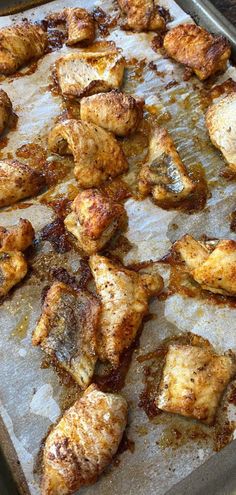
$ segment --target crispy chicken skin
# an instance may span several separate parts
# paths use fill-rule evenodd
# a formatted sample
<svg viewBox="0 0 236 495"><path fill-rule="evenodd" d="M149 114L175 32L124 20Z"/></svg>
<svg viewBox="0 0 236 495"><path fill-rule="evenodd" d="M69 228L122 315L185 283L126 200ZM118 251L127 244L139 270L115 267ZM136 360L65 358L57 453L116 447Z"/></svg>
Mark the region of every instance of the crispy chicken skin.
<svg viewBox="0 0 236 495"><path fill-rule="evenodd" d="M5 129L11 122L12 118L14 114L13 113L12 104L7 94L4 90L0 90L0 134L2 134Z"/></svg>
<svg viewBox="0 0 236 495"><path fill-rule="evenodd" d="M139 192L144 196L151 194L156 203L162 205L175 206L181 201L187 198L195 189L195 185L188 175L185 167L176 149L173 141L167 130L154 127L152 131L149 146L149 151L146 163L142 166L139 178Z"/></svg>
<svg viewBox="0 0 236 495"><path fill-rule="evenodd" d="M33 58L38 58L42 56L47 46L48 42L47 35L39 25L35 25L27 22L0 29L0 73L5 75L12 74L17 71L20 67L28 62Z"/></svg>
<svg viewBox="0 0 236 495"><path fill-rule="evenodd" d="M209 108L206 115L206 124L212 143L221 151L229 166L234 171L236 171L236 93L232 93L213 103Z"/></svg>
<svg viewBox="0 0 236 495"><path fill-rule="evenodd" d="M226 70L227 62L231 53L230 43L222 36L209 34L205 29L194 24L182 24L173 28L165 35L164 42L164 47L168 55L175 60L185 65L193 70L200 80L204 80L211 76L217 72Z"/></svg>
<svg viewBox="0 0 236 495"><path fill-rule="evenodd" d="M104 256L94 255L90 257L89 264L93 274L95 281L97 292L100 297L102 308L99 325L98 352L99 358L103 361L108 361L116 368L119 364L122 352L129 347L135 338L144 316L148 310L148 301L149 297L159 294L163 287L163 281L161 275L140 274L128 269L121 265L113 262Z"/></svg>
<svg viewBox="0 0 236 495"><path fill-rule="evenodd" d="M91 96L82 98L80 105L80 113L81 119L98 125L107 130L112 132L117 135L123 137L135 132L143 116L143 101L134 99L133 97L114 90L108 93L101 93Z"/></svg>
<svg viewBox="0 0 236 495"><path fill-rule="evenodd" d="M42 313L32 338L33 345L41 345L41 347L53 360L55 364L65 369L83 389L87 387L91 381L97 359L96 354L96 339L98 320L100 309L100 302L88 292L82 290L78 292L73 289L69 286L60 282L55 282L48 291L44 303Z"/></svg>
<svg viewBox="0 0 236 495"><path fill-rule="evenodd" d="M156 400L157 406L161 410L194 418L210 425L214 424L217 408L223 393L236 371L235 361L230 356L224 355L218 355L213 352L211 348L206 348L188 345L170 345L167 354L158 396Z"/></svg>
<svg viewBox="0 0 236 495"><path fill-rule="evenodd" d="M41 174L35 170L20 162L16 160L0 160L0 207L7 206L15 203L19 201L28 197L33 196L39 193L42 188L44 184L44 180Z"/></svg>
<svg viewBox="0 0 236 495"><path fill-rule="evenodd" d="M126 16L126 22L124 28L139 32L144 31L155 31L159 30L161 31L165 30L165 21L163 17L159 14L157 6L155 6L154 0L118 0L118 3L121 9Z"/></svg>
<svg viewBox="0 0 236 495"><path fill-rule="evenodd" d="M68 8L66 15L66 20L68 32L68 39L66 43L68 45L73 45L82 42L88 44L93 42L95 37L95 25L94 20L92 16L86 9L80 8Z"/></svg>
<svg viewBox="0 0 236 495"><path fill-rule="evenodd" d="M88 189L78 194L72 205L72 211L65 219L65 226L76 238L80 247L89 255L93 254L101 250L107 243L118 229L121 229L127 225L127 215L124 206L113 201L101 192L95 189Z"/></svg>
<svg viewBox="0 0 236 495"><path fill-rule="evenodd" d="M0 250L7 251L13 251L15 250L24 252L32 243L35 237L35 232L33 227L30 221L26 219L20 219L19 224L13 227L7 229L0 226Z"/></svg>
<svg viewBox="0 0 236 495"><path fill-rule="evenodd" d="M112 134L98 126L79 120L71 119L62 122L56 125L49 135L48 144L51 151L62 155L69 154L73 154L75 164L74 173L80 187L85 188L96 187L111 177L115 177L128 170L128 163L120 146Z"/></svg>
<svg viewBox="0 0 236 495"><path fill-rule="evenodd" d="M69 495L80 489L81 487L95 483L98 478L111 461L118 449L127 421L127 402L121 395L101 392L96 385L92 384L84 393L82 397L74 403L72 407L66 411L62 418L49 434L46 441L43 454L43 466L42 495Z"/></svg>

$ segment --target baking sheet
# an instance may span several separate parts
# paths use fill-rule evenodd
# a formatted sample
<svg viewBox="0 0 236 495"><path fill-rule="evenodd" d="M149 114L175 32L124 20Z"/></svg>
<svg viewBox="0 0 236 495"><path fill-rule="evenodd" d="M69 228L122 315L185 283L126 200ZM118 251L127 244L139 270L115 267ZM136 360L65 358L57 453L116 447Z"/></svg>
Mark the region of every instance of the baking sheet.
<svg viewBox="0 0 236 495"><path fill-rule="evenodd" d="M145 98L147 108L156 109L162 122L171 131L181 156L188 167L200 162L204 167L211 191L205 210L191 215L177 211L166 211L157 207L148 199L141 202L130 199L125 203L130 221L127 236L133 247L124 258L125 264L153 259L157 260L166 253L174 240L187 232L197 236L206 234L210 237L235 238L235 234L229 230L229 215L235 207L235 183L226 181L219 173L223 165L223 159L210 143L204 124L204 110L201 104L200 92L201 84L197 80L186 82L182 81L183 69L176 64L154 52L151 47L152 33L133 34L122 31L117 27L110 32L109 38L122 48L127 59L146 60L139 77L133 78L131 69L127 71L124 90ZM149 311L156 317L145 325L140 342L140 347L134 355L122 394L127 398L130 410L128 435L135 443L134 454L127 451L121 455L119 467L111 466L94 486L81 490L82 494L117 495L128 491L130 495L148 493L162 494L200 465L213 454L211 445L188 442L174 451L171 447L161 448L157 445L166 429L166 423L150 422L142 409L138 408L139 396L143 388L143 366L136 359L139 354L144 354L155 349L160 341L181 331L192 331L209 339L219 352L231 348L236 351L236 309L212 305L176 294L163 301L153 301ZM61 398L64 392L53 369L41 369L42 352L31 347L31 334L41 310L41 291L50 281L49 268L62 266L72 273L79 274L79 258L76 252L55 255L50 244L46 241L34 261L34 270L2 305L0 319L1 338L0 347L0 370L1 374L0 411L20 461L32 495L39 495L38 476L33 472L41 442L49 427L60 414ZM50 79L50 67L60 54L70 51L66 46L59 51L48 54L40 61L36 72L23 78L9 78L0 84L7 92L19 117L17 132L10 132L8 146L2 150L3 157L16 151L21 145L31 142L45 145L48 131L61 111L61 98L51 94L49 89ZM20 217L30 219L37 232L55 217L52 210L36 201L30 201L30 207L0 212L0 225L13 225ZM42 19L48 12L62 9L65 2L55 1L27 12L27 18L34 21ZM158 2L169 9L173 19L169 26L192 21L172 0ZM114 11L114 4L109 1L67 1L67 6L83 6L90 9L97 5L110 14ZM68 191L73 178L55 188L51 196ZM0 18L0 27L22 19L21 14L8 17ZM236 80L235 68L230 67L221 80L231 76ZM135 175L136 168L133 164L126 180L131 181ZM158 72L148 69L148 62L155 62ZM160 270L168 280L168 269L159 266ZM167 84L175 79L179 85L167 88ZM231 416L235 415L234 407L230 406Z"/></svg>

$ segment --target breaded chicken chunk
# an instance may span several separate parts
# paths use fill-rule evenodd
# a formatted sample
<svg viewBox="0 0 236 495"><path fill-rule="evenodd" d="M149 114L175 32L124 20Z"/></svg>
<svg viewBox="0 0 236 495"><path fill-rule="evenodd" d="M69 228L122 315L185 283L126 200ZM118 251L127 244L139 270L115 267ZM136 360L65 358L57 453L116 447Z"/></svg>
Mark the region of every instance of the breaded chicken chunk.
<svg viewBox="0 0 236 495"><path fill-rule="evenodd" d="M97 299L88 292L82 290L78 292L62 282L54 282L47 294L45 299L41 316L33 334L32 341L33 345L41 345L41 347L53 360L55 364L65 369L83 389L87 387L91 381L97 359L96 354L96 345L98 318L100 310L100 305Z"/></svg>
<svg viewBox="0 0 236 495"><path fill-rule="evenodd" d="M165 21L163 17L158 13L158 8L155 4L154 0L118 0L118 3L121 9L126 16L124 28L139 32L144 31L155 31L159 30L161 31L165 30Z"/></svg>
<svg viewBox="0 0 236 495"><path fill-rule="evenodd" d="M82 42L88 44L93 42L95 37L95 23L93 17L86 9L80 8L68 8L66 14L66 20L68 32L68 38L66 44L69 45L73 45Z"/></svg>
<svg viewBox="0 0 236 495"><path fill-rule="evenodd" d="M117 451L127 422L127 402L121 395L101 392L96 385L92 384L84 393L82 397L75 402L73 406L68 409L55 427L50 432L46 441L43 454L43 466L42 495L68 495L78 491L81 487L95 483L100 475L108 465Z"/></svg>
<svg viewBox="0 0 236 495"><path fill-rule="evenodd" d="M206 123L212 143L221 151L232 170L236 172L236 93L234 92L213 103L209 108L206 115Z"/></svg>
<svg viewBox="0 0 236 495"><path fill-rule="evenodd" d="M134 99L133 97L114 90L108 93L101 93L91 96L82 98L80 105L80 113L81 119L98 125L107 130L112 132L117 135L123 137L135 132L143 116L143 101Z"/></svg>
<svg viewBox="0 0 236 495"><path fill-rule="evenodd" d="M32 243L35 237L35 232L33 227L30 221L26 219L20 219L19 224L13 227L5 228L0 226L0 251L25 251Z"/></svg>
<svg viewBox="0 0 236 495"><path fill-rule="evenodd" d="M194 418L203 422L209 425L213 424L215 419L217 408L223 393L236 371L235 360L229 356L225 355L218 355L213 352L211 348L206 348L188 345L181 345L175 344L169 346L164 368L158 396L156 400L157 407L164 411L178 414Z"/></svg>
<svg viewBox="0 0 236 495"><path fill-rule="evenodd" d="M89 264L93 274L95 281L97 292L100 297L102 308L99 327L100 334L98 340L98 352L99 358L103 361L108 361L116 368L119 364L123 351L129 347L135 338L144 316L148 311L148 300L151 296L159 294L163 287L163 281L161 275L140 274L128 269L121 265L113 262L104 256L94 255L90 257Z"/></svg>
<svg viewBox="0 0 236 495"><path fill-rule="evenodd" d="M146 163L142 166L139 178L139 192L144 196L151 194L156 203L162 205L175 206L181 201L187 198L195 189L195 185L190 178L184 165L176 149L174 142L166 129L161 129L155 126L152 131L149 146L149 151Z"/></svg>
<svg viewBox="0 0 236 495"><path fill-rule="evenodd" d="M49 134L48 145L51 151L62 155L69 154L73 154L75 164L74 173L79 185L84 188L96 187L111 177L115 177L128 170L128 164L121 147L112 134L97 126L80 120L70 119L62 122L56 125Z"/></svg>
<svg viewBox="0 0 236 495"><path fill-rule="evenodd" d="M48 43L47 35L39 25L34 24L27 22L22 22L24 23L3 28L0 31L0 74L12 74L17 71L20 67L28 62L32 59L41 57L45 51Z"/></svg>
<svg viewBox="0 0 236 495"><path fill-rule="evenodd" d="M43 177L39 172L16 160L0 160L0 207L11 205L21 200L29 197L38 194L44 185L44 181Z"/></svg>
<svg viewBox="0 0 236 495"><path fill-rule="evenodd" d="M230 45L227 39L222 36L210 34L203 28L194 24L181 24L172 29L165 35L164 42L164 47L168 55L175 60L192 69L200 80L204 80L216 73L220 71L224 71L231 53Z"/></svg>
<svg viewBox="0 0 236 495"><path fill-rule="evenodd" d="M14 114L13 113L12 104L7 94L4 90L0 90L0 134L2 134L6 127L8 127L12 120Z"/></svg>
<svg viewBox="0 0 236 495"><path fill-rule="evenodd" d="M72 212L66 217L64 222L66 227L77 239L79 247L83 249L85 253L91 255L101 250L118 230L126 226L127 222L127 216L125 208L122 205L115 202L96 189L90 189L83 191L77 195L72 205Z"/></svg>

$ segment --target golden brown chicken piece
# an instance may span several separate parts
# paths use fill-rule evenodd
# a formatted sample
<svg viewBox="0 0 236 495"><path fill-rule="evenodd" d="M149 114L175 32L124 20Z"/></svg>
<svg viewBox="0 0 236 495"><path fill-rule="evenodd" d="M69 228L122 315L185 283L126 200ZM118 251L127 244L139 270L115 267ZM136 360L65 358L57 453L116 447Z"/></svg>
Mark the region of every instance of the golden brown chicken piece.
<svg viewBox="0 0 236 495"><path fill-rule="evenodd" d="M35 25L28 22L23 23L0 29L0 73L8 75L8 74L12 74L23 65L30 61L32 59L41 57L45 51L48 43L47 35L39 25Z"/></svg>
<svg viewBox="0 0 236 495"><path fill-rule="evenodd" d="M114 90L108 93L101 93L91 96L82 98L80 105L80 113L81 119L98 125L107 130L112 132L117 135L123 137L135 132L143 116L143 109L144 101L135 99L131 96L125 94Z"/></svg>
<svg viewBox="0 0 236 495"><path fill-rule="evenodd" d="M151 296L159 294L163 287L163 281L161 275L140 274L128 269L121 265L113 262L104 256L94 255L90 257L89 264L93 274L95 281L97 292L101 300L102 308L99 327L100 333L98 340L98 352L99 358L103 361L109 361L115 367L119 366L120 358L124 350L128 348L135 338L144 316L148 310L148 300Z"/></svg>
<svg viewBox="0 0 236 495"><path fill-rule="evenodd" d="M212 100L213 100L220 97L221 96L231 94L236 92L236 81L235 81L231 78L229 78L220 84L215 84L210 90L210 96Z"/></svg>
<svg viewBox="0 0 236 495"><path fill-rule="evenodd" d="M195 189L195 185L190 178L184 165L176 149L173 141L167 130L156 127L152 131L149 146L149 151L146 163L142 166L139 178L139 192L144 196L151 194L155 202L161 206L176 206L180 202L187 198Z"/></svg>
<svg viewBox="0 0 236 495"><path fill-rule="evenodd" d="M64 222L66 227L76 238L78 242L78 246L84 250L86 254L91 255L101 250L108 242L117 231L123 229L127 224L127 216L125 208L120 204L116 203L99 191L95 189L88 189L78 194L72 204L72 212L66 217Z"/></svg>
<svg viewBox="0 0 236 495"><path fill-rule="evenodd" d="M93 17L86 9L80 8L68 8L66 17L67 21L68 36L67 45L73 45L77 43L82 42L88 44L93 42L95 37L95 23Z"/></svg>
<svg viewBox="0 0 236 495"><path fill-rule="evenodd" d="M75 164L74 173L79 185L84 188L88 188L98 186L109 178L117 176L124 172L128 169L128 164L120 145L112 134L98 126L78 120L70 119L62 122L56 125L49 135L48 144L50 150L61 155L69 154L73 154Z"/></svg>
<svg viewBox="0 0 236 495"><path fill-rule="evenodd" d="M118 3L121 9L126 16L125 28L133 30L138 32L145 31L158 31L156 30L164 31L166 26L164 18L158 13L158 8L155 4L154 0L118 0Z"/></svg>
<svg viewBox="0 0 236 495"><path fill-rule="evenodd" d="M66 284L59 282L55 282L48 291L45 299L41 316L33 334L32 341L33 345L41 345L41 348L52 358L54 363L65 369L83 389L87 387L91 381L97 359L96 354L96 343L98 319L100 311L100 302L87 291L76 291Z"/></svg>
<svg viewBox="0 0 236 495"><path fill-rule="evenodd" d="M223 393L236 371L235 360L229 356L225 355L218 355L213 352L211 348L206 348L188 345L180 345L176 344L170 346L167 354L158 396L156 401L157 407L161 410L194 418L210 425L214 423L217 409Z"/></svg>
<svg viewBox="0 0 236 495"><path fill-rule="evenodd" d="M55 72L58 83L62 93L65 96L74 98L75 97L80 98L102 92L110 91L112 89L118 89L122 83L125 65L125 62L118 49L112 45L106 45L95 43L97 45L91 46L89 50L74 52L58 59L55 65Z"/></svg>
<svg viewBox="0 0 236 495"><path fill-rule="evenodd" d="M7 206L13 204L22 199L38 194L44 185L44 181L43 177L40 173L24 164L16 160L0 160L0 207Z"/></svg>
<svg viewBox="0 0 236 495"><path fill-rule="evenodd" d="M65 413L61 419L48 435L43 452L43 468L42 495L69 495L80 489L81 487L95 483L98 478L111 461L117 450L127 422L127 401L120 395L101 392L94 383L85 391L83 396L69 409Z"/></svg>
<svg viewBox="0 0 236 495"><path fill-rule="evenodd" d="M10 125L14 115L12 107L12 104L7 94L4 90L0 90L0 134Z"/></svg>
<svg viewBox="0 0 236 495"><path fill-rule="evenodd" d="M170 57L192 69L200 80L204 80L216 73L220 71L224 71L231 53L230 43L222 36L209 34L205 29L194 24L182 24L173 28L165 35L164 42L164 47Z"/></svg>
<svg viewBox="0 0 236 495"><path fill-rule="evenodd" d="M236 93L232 93L213 103L209 108L206 115L206 123L212 143L221 151L232 170L236 172Z"/></svg>
<svg viewBox="0 0 236 495"><path fill-rule="evenodd" d="M7 229L0 226L0 251L25 251L32 243L35 237L35 232L33 227L30 221L26 219L20 219L19 224L13 227Z"/></svg>

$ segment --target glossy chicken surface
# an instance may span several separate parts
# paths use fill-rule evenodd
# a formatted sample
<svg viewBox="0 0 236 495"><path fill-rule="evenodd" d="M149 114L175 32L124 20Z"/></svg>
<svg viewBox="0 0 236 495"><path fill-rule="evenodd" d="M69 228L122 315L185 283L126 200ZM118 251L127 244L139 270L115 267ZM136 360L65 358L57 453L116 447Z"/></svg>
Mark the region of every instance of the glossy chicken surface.
<svg viewBox="0 0 236 495"><path fill-rule="evenodd" d="M144 31L156 31L158 30L163 31L165 28L165 21L163 17L158 13L158 8L153 0L118 0L118 4L125 15L125 19L124 28L139 32Z"/></svg>
<svg viewBox="0 0 236 495"><path fill-rule="evenodd" d="M16 160L0 160L0 207L11 205L21 200L29 197L38 194L42 188L44 184L44 180L40 173L32 169L25 164L21 163Z"/></svg>
<svg viewBox="0 0 236 495"><path fill-rule="evenodd" d="M10 99L7 94L4 90L0 90L0 134L2 134L6 127L8 127L11 122L13 115L12 103L11 103Z"/></svg>
<svg viewBox="0 0 236 495"><path fill-rule="evenodd" d="M68 8L66 14L66 21L67 25L68 33L67 45L73 45L82 42L86 44L93 43L95 36L95 25L93 17L86 9L80 8Z"/></svg>
<svg viewBox="0 0 236 495"><path fill-rule="evenodd" d="M58 423L49 434L45 444L43 455L43 470L42 495L69 495L78 490L83 486L93 484L111 461L117 450L127 422L127 403L120 395L104 393L99 390L96 385L90 385L81 398L66 412Z"/></svg>

